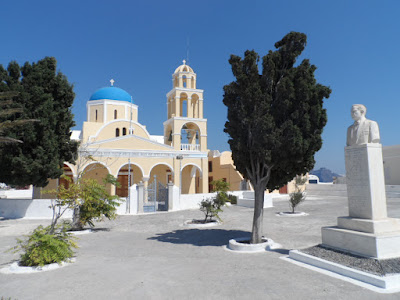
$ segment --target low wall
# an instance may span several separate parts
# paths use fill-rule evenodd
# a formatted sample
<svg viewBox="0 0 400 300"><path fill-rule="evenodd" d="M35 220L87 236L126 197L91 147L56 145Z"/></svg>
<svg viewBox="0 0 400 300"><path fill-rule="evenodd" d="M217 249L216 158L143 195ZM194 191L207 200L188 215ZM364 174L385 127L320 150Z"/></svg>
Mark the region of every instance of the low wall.
<svg viewBox="0 0 400 300"><path fill-rule="evenodd" d="M307 195L324 196L340 196L347 197L347 184L307 184L306 189ZM400 185L386 185L386 198L400 198Z"/></svg>
<svg viewBox="0 0 400 300"><path fill-rule="evenodd" d="M52 219L53 213L50 207L52 199L0 199L0 217L8 219L16 219L20 218L33 219ZM126 215L126 202L122 202L120 206L117 209L117 215ZM62 218L72 218L72 210L68 210L63 214ZM137 213L137 209L131 208L131 215L133 210L135 215Z"/></svg>
<svg viewBox="0 0 400 300"><path fill-rule="evenodd" d="M52 200L48 199L0 199L0 217L8 219L24 218L33 219L52 219L52 211L50 207ZM72 218L72 210L67 210L62 217L67 218Z"/></svg>
<svg viewBox="0 0 400 300"><path fill-rule="evenodd" d="M32 195L33 191L32 189L23 190L19 190L11 189L9 190L0 190L0 198L3 199L26 199L32 199Z"/></svg>
<svg viewBox="0 0 400 300"><path fill-rule="evenodd" d="M178 206L179 210L192 209L199 209L200 202L203 200L217 196L216 195L216 193L205 193L203 194L181 194Z"/></svg>

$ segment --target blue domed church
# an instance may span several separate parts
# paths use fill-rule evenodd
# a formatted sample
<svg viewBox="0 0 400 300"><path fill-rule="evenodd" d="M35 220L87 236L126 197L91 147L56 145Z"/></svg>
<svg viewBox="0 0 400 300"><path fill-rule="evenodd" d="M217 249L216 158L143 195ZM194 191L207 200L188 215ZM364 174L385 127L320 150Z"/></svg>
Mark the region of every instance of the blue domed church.
<svg viewBox="0 0 400 300"><path fill-rule="evenodd" d="M203 90L196 88L196 73L185 63L178 67L172 76L173 87L167 94L167 118L164 122L164 136L150 135L145 126L138 122L139 107L132 99L131 95L122 88L114 86L114 81L110 80L111 86L100 88L92 94L86 105L87 113L87 120L83 123L82 131L73 133L74 138L79 139L81 143L79 155L76 165L64 163L64 173L75 180L79 178L93 178L101 182L108 174L115 176L120 183L120 187L108 186L109 192L127 198L130 185L142 186L145 192L143 201L145 204L150 193L159 191L159 187L165 187L172 184L183 194L208 193L207 121L203 115ZM54 188L60 183L69 184L62 179L51 181L48 188ZM170 201L167 210L175 209ZM151 190L156 186L155 191Z"/></svg>

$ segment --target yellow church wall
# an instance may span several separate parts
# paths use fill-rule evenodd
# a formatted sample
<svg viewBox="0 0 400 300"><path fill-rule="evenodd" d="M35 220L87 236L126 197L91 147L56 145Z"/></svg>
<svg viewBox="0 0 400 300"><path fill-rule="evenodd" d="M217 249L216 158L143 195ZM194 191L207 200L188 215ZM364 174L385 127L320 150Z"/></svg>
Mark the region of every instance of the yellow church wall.
<svg viewBox="0 0 400 300"><path fill-rule="evenodd" d="M104 121L104 117L103 119L104 114L104 110L103 105L90 105L89 108L89 120L87 121L94 122L103 123ZM97 112L97 120L96 117L96 110Z"/></svg>
<svg viewBox="0 0 400 300"><path fill-rule="evenodd" d="M105 140L117 137L116 134L116 130L118 127L119 131L119 137L125 136L123 134L123 130L125 127L126 133L127 136L129 134L130 122L128 121L113 121L101 128L99 128L100 132L96 131L97 136L95 138L96 142L97 141ZM132 126L134 134L134 135L148 139L150 138L150 137L146 130L141 126L136 123L132 122Z"/></svg>
<svg viewBox="0 0 400 300"><path fill-rule="evenodd" d="M240 190L241 186L241 181L243 180L243 176L235 169L231 154L231 152L225 151L219 157L215 157L209 156L208 160L211 164L212 168L212 171L209 170L208 176L213 178L211 180L218 180L222 179L229 183L231 191L236 191Z"/></svg>
<svg viewBox="0 0 400 300"><path fill-rule="evenodd" d="M107 103L107 118L106 122L110 122L117 119L121 119L130 120L130 114L131 112L130 103L126 104L125 103L119 104L115 104ZM134 104L132 107L132 121L137 123L138 119L138 115L137 108ZM117 111L117 118L115 118L115 111ZM116 101L114 102L118 102L120 101Z"/></svg>
<svg viewBox="0 0 400 300"><path fill-rule="evenodd" d="M85 122L83 123L82 134L82 142L88 141L88 140L90 136L94 136L103 125L102 123L89 122Z"/></svg>
<svg viewBox="0 0 400 300"><path fill-rule="evenodd" d="M169 149L161 144L154 143L150 141L144 140L137 138L134 137L136 136L128 136L126 137L121 137L117 140L110 141L101 143L99 144L95 144L91 147L93 148L100 149L125 149L146 150L155 150L168 151Z"/></svg>
<svg viewBox="0 0 400 300"><path fill-rule="evenodd" d="M107 117L106 122L109 122L118 119L127 119L126 109L125 106L119 105L117 105L107 104ZM115 116L115 110L117 113L116 119Z"/></svg>
<svg viewBox="0 0 400 300"><path fill-rule="evenodd" d="M94 163L86 167L82 175L82 179L92 179L96 180L99 184L103 184L104 182L103 183L104 178L106 178L109 173L106 167L98 163ZM110 184L106 184L106 188L108 192L112 195L115 195L115 187Z"/></svg>

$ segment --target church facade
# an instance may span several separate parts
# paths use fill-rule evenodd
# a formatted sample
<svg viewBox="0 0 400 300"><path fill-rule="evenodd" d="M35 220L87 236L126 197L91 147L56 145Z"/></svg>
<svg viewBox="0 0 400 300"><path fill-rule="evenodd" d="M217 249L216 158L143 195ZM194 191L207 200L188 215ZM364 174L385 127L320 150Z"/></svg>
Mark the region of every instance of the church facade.
<svg viewBox="0 0 400 300"><path fill-rule="evenodd" d="M109 173L117 178L121 187L108 186L109 192L122 197L128 197L128 187L134 184L143 183L145 188L155 180L165 186L171 182L180 189L182 194L207 193L209 188L208 177L207 122L203 114L203 90L197 88L197 75L184 61L183 65L179 66L172 75L173 88L167 93L167 119L164 123L164 136L151 135L144 126L138 122L139 107L132 101L132 97L124 90L114 86L111 79L111 86L102 88L93 93L87 103L87 120L83 124L82 131L73 133L72 138L78 139L81 144L77 161L75 165L64 163L64 174L75 180L79 178L93 178L101 182ZM59 183L68 184L63 178L56 180L51 180L46 189L54 189Z"/></svg>

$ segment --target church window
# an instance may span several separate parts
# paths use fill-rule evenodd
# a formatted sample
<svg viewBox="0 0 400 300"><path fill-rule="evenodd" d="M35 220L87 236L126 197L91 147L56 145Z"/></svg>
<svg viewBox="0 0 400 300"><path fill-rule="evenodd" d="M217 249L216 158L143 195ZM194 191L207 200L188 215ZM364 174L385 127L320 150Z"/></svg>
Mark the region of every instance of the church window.
<svg viewBox="0 0 400 300"><path fill-rule="evenodd" d="M122 135L125 136L127 131L125 127L122 129Z"/></svg>
<svg viewBox="0 0 400 300"><path fill-rule="evenodd" d="M117 119L117 110L114 110L114 119Z"/></svg>
<svg viewBox="0 0 400 300"><path fill-rule="evenodd" d="M213 165L211 160L210 162L209 160L208 165L209 172L213 172Z"/></svg>
<svg viewBox="0 0 400 300"><path fill-rule="evenodd" d="M116 128L116 137L119 137L120 133L120 132L119 128Z"/></svg>
<svg viewBox="0 0 400 300"><path fill-rule="evenodd" d="M95 121L99 120L98 119L98 112L96 108L95 113Z"/></svg>

